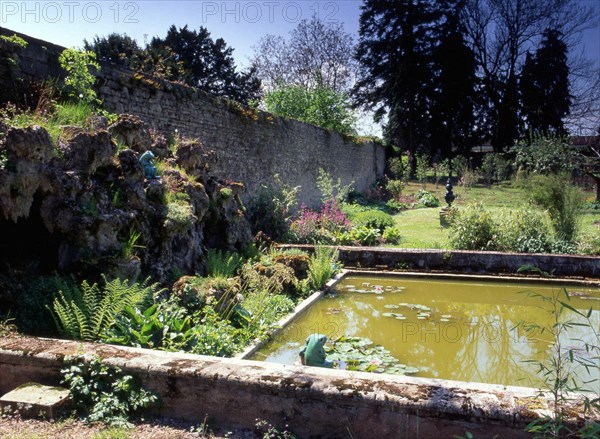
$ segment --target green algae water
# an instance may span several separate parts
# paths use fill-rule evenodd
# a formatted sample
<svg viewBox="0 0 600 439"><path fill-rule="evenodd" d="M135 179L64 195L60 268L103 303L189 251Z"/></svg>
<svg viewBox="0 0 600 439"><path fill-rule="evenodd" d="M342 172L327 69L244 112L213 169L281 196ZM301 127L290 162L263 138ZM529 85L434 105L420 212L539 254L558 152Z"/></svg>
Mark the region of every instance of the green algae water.
<svg viewBox="0 0 600 439"><path fill-rule="evenodd" d="M546 333L527 334L522 328L516 328L519 322L532 322L542 326L551 326L554 322L548 307L539 299L528 297L526 292L535 292L549 297L554 293L562 293L563 287L571 293L570 305L579 310L593 309L591 319L597 329L600 323L600 290L594 287L550 286L543 284L468 281L428 280L411 278L350 275L337 284L333 295L322 298L289 326L275 339L254 355L252 359L287 364L298 362L298 354L307 336L313 333L324 333L331 340L344 336L365 337L384 347L403 363L419 369L415 376L519 386L535 386L539 384L536 374L539 367L534 361L541 361L549 351L551 340ZM583 344L570 339L580 338L598 344L588 327L575 327L562 342L565 347L581 348ZM597 369L590 375L583 369L577 371L582 379L599 378ZM576 314L567 310L564 317L576 319Z"/></svg>

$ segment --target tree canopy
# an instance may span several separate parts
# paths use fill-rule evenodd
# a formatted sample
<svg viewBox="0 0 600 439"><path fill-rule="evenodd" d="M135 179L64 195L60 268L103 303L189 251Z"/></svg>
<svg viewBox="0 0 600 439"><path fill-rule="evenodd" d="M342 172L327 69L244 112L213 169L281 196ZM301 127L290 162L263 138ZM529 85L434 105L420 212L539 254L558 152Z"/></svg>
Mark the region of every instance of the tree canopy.
<svg viewBox="0 0 600 439"><path fill-rule="evenodd" d="M561 32L548 28L544 33L542 42L533 56L528 52L521 74L520 85L522 104L522 110L526 125L526 130L529 135L536 134L563 136L567 134L564 124L565 117L569 114L571 99L569 91L569 69L567 61L567 46L561 39Z"/></svg>
<svg viewBox="0 0 600 439"><path fill-rule="evenodd" d="M233 49L221 38L213 40L208 30L202 26L197 30L191 30L186 26L178 28L172 24L164 38L154 37L145 49L141 49L134 40L124 34L111 34L106 37L97 37L90 43L84 42L86 49L95 52L98 59L123 65L171 80L185 83L212 94L227 97L245 103L258 98L260 94L260 82L256 74L254 67L244 72L238 72L233 57Z"/></svg>
<svg viewBox="0 0 600 439"><path fill-rule="evenodd" d="M352 94L356 105L374 110L376 118L387 122L385 132L387 139L412 155L418 152L448 156L454 151L466 152L476 141L490 141L496 152L506 151L530 131L561 136L567 132L565 125L573 104L577 104L577 117L586 117L585 108L600 122L600 114L592 99L581 99L584 95L597 97L600 92L598 69L569 56L569 48L576 46L578 36L598 20L598 9L581 4L575 0L408 0L365 0L361 10L358 48L356 54L359 65L359 77ZM577 78L570 74L576 66L576 72L584 72Z"/></svg>
<svg viewBox="0 0 600 439"><path fill-rule="evenodd" d="M374 111L377 119L387 116L385 134L388 140L414 155L419 152L434 154L441 151L448 157L453 146L466 147L473 128L474 120L472 104L475 84L475 66L473 54L465 44L461 34L460 13L462 2L453 0L414 0L407 2L399 2L391 0L366 0L362 8L357 55L360 64L359 79L354 89L356 103Z"/></svg>
<svg viewBox="0 0 600 439"><path fill-rule="evenodd" d="M350 99L345 93L337 92L321 83L309 88L299 85L291 85L281 84L274 89L265 93L264 100L266 110L278 116L292 118L346 134L355 134L355 117L351 107Z"/></svg>
<svg viewBox="0 0 600 439"><path fill-rule="evenodd" d="M281 36L269 34L261 38L254 50L253 64L257 67L257 75L268 88L273 88L281 84L303 85L307 89L318 83L337 92L347 91L351 85L356 68L356 63L353 58L354 48L353 38L344 29L343 24L323 21L314 15L311 20L303 20L291 31L288 40Z"/></svg>

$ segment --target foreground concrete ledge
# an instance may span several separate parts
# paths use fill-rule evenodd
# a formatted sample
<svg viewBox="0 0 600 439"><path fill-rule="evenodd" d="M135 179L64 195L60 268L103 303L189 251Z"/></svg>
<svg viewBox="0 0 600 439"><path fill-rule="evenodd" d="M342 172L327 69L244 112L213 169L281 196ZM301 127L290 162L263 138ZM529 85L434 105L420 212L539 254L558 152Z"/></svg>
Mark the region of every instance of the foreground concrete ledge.
<svg viewBox="0 0 600 439"><path fill-rule="evenodd" d="M97 355L107 364L120 367L127 373L134 374L142 380L144 386L158 393L163 400L160 415L201 422L207 415L209 420L228 427L252 427L257 419L267 420L280 428L285 425L302 437L348 437L349 430L354 438L388 437L430 438L463 435L468 431L476 437L528 437L522 429L532 420L549 413L547 400L537 398L535 389L410 377L402 377L286 365L121 347L108 345L18 336L9 336L0 340L0 393L5 393L22 384L33 381L48 385L57 385L61 379L60 372L65 356L74 354ZM575 403L569 413L582 413L582 408ZM577 423L585 422L581 417L570 421Z"/></svg>
<svg viewBox="0 0 600 439"><path fill-rule="evenodd" d="M558 276L594 280L600 280L600 257L583 255L538 254L448 250L428 249L412 249L377 247L362 247L338 246L339 259L347 268L364 269L387 269L417 271L428 270L437 270L446 272L492 274L509 274L514 275L521 266L528 265L534 266L545 272ZM297 248L310 251L315 247L311 245L281 244L280 248Z"/></svg>

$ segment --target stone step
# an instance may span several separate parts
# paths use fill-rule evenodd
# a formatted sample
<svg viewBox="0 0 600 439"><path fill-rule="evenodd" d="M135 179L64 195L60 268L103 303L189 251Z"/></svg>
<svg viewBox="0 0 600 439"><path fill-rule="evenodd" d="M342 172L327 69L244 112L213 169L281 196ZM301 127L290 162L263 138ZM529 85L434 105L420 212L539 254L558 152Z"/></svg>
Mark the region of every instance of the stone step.
<svg viewBox="0 0 600 439"><path fill-rule="evenodd" d="M67 410L70 404L69 390L59 387L46 386L38 383L26 383L0 397L0 411L4 414L18 414L24 418L37 418L54 419L60 414Z"/></svg>

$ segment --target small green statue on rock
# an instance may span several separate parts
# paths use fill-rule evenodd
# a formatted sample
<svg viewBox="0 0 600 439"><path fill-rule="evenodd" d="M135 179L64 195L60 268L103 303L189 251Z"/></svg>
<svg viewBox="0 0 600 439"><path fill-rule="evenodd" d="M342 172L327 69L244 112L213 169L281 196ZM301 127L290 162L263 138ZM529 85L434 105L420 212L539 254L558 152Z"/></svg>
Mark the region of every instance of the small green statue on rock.
<svg viewBox="0 0 600 439"><path fill-rule="evenodd" d="M155 165L153 163L154 155L151 151L147 151L140 157L139 162L143 166L145 178L151 180L161 178L157 174L157 170Z"/></svg>
<svg viewBox="0 0 600 439"><path fill-rule="evenodd" d="M324 346L327 341L327 337L322 334L312 334L305 340L305 345L299 353L302 365L305 365L317 367L332 368L334 364L330 361L327 361Z"/></svg>

